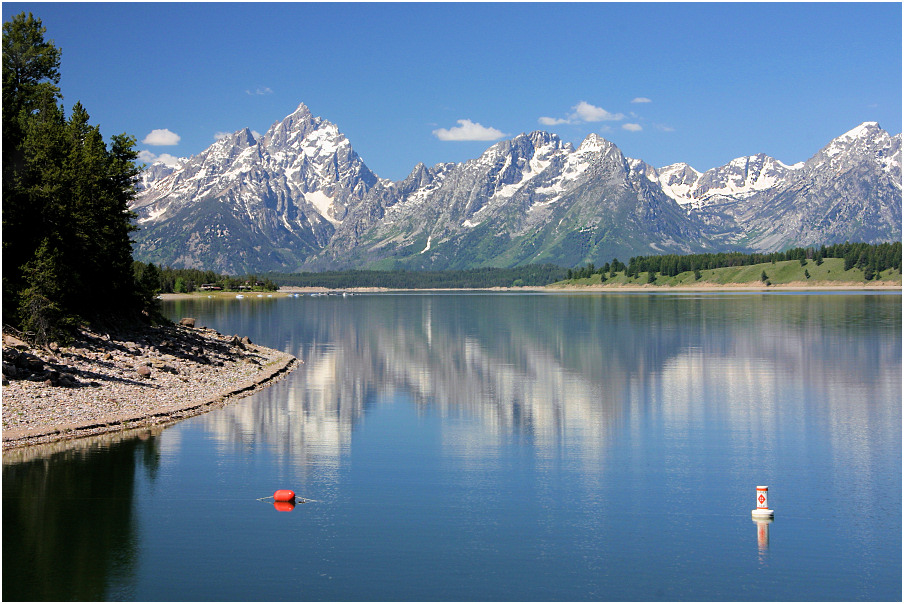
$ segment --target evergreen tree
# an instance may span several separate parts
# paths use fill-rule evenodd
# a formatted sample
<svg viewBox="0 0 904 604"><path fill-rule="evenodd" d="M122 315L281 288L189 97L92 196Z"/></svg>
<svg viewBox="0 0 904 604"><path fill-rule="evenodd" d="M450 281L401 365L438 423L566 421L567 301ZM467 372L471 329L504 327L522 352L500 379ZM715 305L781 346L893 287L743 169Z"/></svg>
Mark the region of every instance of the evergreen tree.
<svg viewBox="0 0 904 604"><path fill-rule="evenodd" d="M29 176L32 171L28 169L25 146L26 132L39 117L46 117L47 110L54 110L60 97L58 85L59 79L60 52L53 43L44 41L46 30L39 19L21 13L3 24L3 64L2 157L3 293L5 299L12 300L24 286L23 265L34 256L42 239L28 225L36 216L29 198Z"/></svg>
<svg viewBox="0 0 904 604"><path fill-rule="evenodd" d="M145 264L136 260L133 264L133 269L134 281L136 285L136 295L140 308L151 313L156 313L159 309L159 303L156 298L161 289L161 277L159 269L152 263Z"/></svg>
<svg viewBox="0 0 904 604"><path fill-rule="evenodd" d="M133 273L130 233L134 230L128 205L134 196L134 183L139 172L136 164L135 139L123 134L112 137L109 150L81 103L76 103L68 120L60 106L59 81L60 50L43 39L46 31L39 20L23 13L3 25L3 286L5 299L21 299L17 316L6 315L5 320L25 326L40 324L42 337L49 337L71 322L67 318L132 314L140 305Z"/></svg>
<svg viewBox="0 0 904 604"><path fill-rule="evenodd" d="M59 276L61 272L60 252L45 239L41 243L33 258L22 267L26 287L19 294L19 314L23 331L33 334L37 343L44 344L49 341L59 339L62 334L61 329L69 319L65 317L57 301L59 297Z"/></svg>

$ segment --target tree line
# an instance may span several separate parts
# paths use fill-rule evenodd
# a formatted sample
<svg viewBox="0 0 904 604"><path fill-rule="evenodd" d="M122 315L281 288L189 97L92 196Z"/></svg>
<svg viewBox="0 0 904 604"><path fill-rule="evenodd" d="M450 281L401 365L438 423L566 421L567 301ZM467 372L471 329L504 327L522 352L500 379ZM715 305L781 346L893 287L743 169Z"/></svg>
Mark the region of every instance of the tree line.
<svg viewBox="0 0 904 604"><path fill-rule="evenodd" d="M134 184L138 175L136 140L127 134L114 135L105 143L98 126L90 125L88 111L78 102L66 117L59 88L61 50L45 39L46 29L32 14L21 13L3 24L2 197L4 322L32 333L39 342L58 338L85 318L136 315L149 298L136 281L133 271L130 234L135 228L129 204L135 196Z"/></svg>
<svg viewBox="0 0 904 604"><path fill-rule="evenodd" d="M592 274L600 274L603 278L623 272L630 278L638 277L642 273L647 273L652 278L657 274L673 277L684 272L693 271L698 279L702 270L708 270L796 260L805 265L809 260L820 266L825 258L844 258L844 271L856 268L863 270L866 281L878 278L881 271L890 269L901 270L902 256L902 242L894 242L875 244L847 242L816 247L798 247L779 252L759 253L728 252L680 255L672 254L631 257L627 265L615 259L598 268L592 262L580 268L569 269L567 279L589 278Z"/></svg>
<svg viewBox="0 0 904 604"><path fill-rule="evenodd" d="M280 287L269 278L252 274L241 276L233 276L222 274L207 270L183 268L159 267L151 263L144 263L136 260L133 264L133 268L137 281L145 283L159 293L190 293L204 289L231 291L238 291L244 289L252 289L258 291L275 291Z"/></svg>
<svg viewBox="0 0 904 604"><path fill-rule="evenodd" d="M406 289L461 288L487 288L498 287L541 286L565 279L567 269L551 264L545 264L510 268L481 268L462 270L430 271L406 271L346 270L340 271L289 273L270 272L265 274L271 280L282 285L301 287L323 287L335 289L362 287L378 287Z"/></svg>

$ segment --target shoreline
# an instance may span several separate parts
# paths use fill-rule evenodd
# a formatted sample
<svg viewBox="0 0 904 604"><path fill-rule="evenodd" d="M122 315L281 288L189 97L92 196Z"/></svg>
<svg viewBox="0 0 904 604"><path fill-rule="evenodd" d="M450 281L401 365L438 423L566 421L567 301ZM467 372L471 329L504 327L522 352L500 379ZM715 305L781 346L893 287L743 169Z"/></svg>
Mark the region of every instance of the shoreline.
<svg viewBox="0 0 904 604"><path fill-rule="evenodd" d="M109 433L124 433L143 428L163 427L226 405L268 386L294 369L300 361L290 354L253 344L246 338L222 335L212 329L177 326L164 326L123 337L87 332L70 346L38 350L4 334L4 379L2 403L2 449L5 457L8 451L64 441L72 441ZM30 373L18 366L39 363L41 373ZM7 375L18 371L19 377L7 379Z"/></svg>
<svg viewBox="0 0 904 604"><path fill-rule="evenodd" d="M869 284L853 282L844 282L836 284L812 285L801 282L794 282L785 284L767 286L760 284L702 284L690 286L634 285L621 284L603 285L599 284L587 285L562 285L474 288L400 288L366 287L332 288L313 286L308 287L292 286L283 286L278 291L263 295L253 294L242 294L246 299L287 297L296 294L343 293L454 292L478 291L487 292L566 292L570 293L589 292L650 292L740 292L798 291L802 292L821 291L855 291L859 292L880 291L902 291L902 284ZM196 292L192 293L166 293L158 295L161 300L180 300L212 298L235 298L238 292Z"/></svg>
<svg viewBox="0 0 904 604"><path fill-rule="evenodd" d="M212 329L177 325L152 328L122 337L86 332L69 347L33 348L20 341L15 345L4 335L3 349L2 452L112 433L168 426L180 420L220 408L265 387L289 373L301 362L290 354L260 346L234 336L225 336ZM901 292L901 285L863 284L814 285L792 283L772 286L703 284L691 286L619 285L574 285L560 286L420 289L287 287L268 297L286 297L294 294L339 293L460 292L464 291L554 293L767 293L771 291L792 292ZM190 294L164 294L160 297L165 300L235 297L234 292L202 292ZM28 373L27 362L16 361L19 355L39 364L37 373ZM183 342L181 351L172 348L175 342ZM6 376L19 373L18 379Z"/></svg>

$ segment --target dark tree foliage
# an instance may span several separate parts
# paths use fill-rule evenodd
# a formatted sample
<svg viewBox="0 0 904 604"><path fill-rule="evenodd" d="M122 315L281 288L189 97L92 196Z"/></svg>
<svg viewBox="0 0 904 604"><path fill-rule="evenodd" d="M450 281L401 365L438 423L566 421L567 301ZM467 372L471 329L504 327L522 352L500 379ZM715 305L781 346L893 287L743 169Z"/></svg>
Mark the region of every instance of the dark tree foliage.
<svg viewBox="0 0 904 604"><path fill-rule="evenodd" d="M77 318L128 316L135 313L142 305L133 280L130 233L135 229L128 206L134 195L133 185L137 176L135 139L124 134L111 137L109 147L103 140L98 127L89 125L89 115L80 103L76 103L69 117L65 118L58 86L60 50L44 38L46 31L40 20L22 13L3 24L3 292L6 303L4 321L49 338Z"/></svg>
<svg viewBox="0 0 904 604"><path fill-rule="evenodd" d="M152 263L146 264L136 260L133 264L135 280L139 285L139 290L153 299L159 293L189 293L204 289L216 289L232 291L248 288L258 291L276 291L279 287L275 282L268 278L254 275L232 276L217 273L209 270L191 269L180 269L169 267L158 267Z"/></svg>
<svg viewBox="0 0 904 604"><path fill-rule="evenodd" d="M699 271L720 268L745 266L783 261L798 260L802 266L806 266L808 259L815 259L817 265L821 265L824 258L841 258L845 259L844 270L858 268L865 271L867 267L871 267L870 279L881 271L890 269L901 270L902 242L877 244L855 243L836 244L817 248L793 248L781 252L767 253L754 253L728 252L704 254L641 256L631 258L627 268L628 275L651 271L672 277L687 271Z"/></svg>
<svg viewBox="0 0 904 604"><path fill-rule="evenodd" d="M359 270L335 271L316 273L266 273L267 278L281 285L304 287L350 288L355 287L377 287L409 289L456 288L462 289L473 288L510 287L519 282L516 286L541 286L565 279L569 270L555 265L546 264L509 268L483 268L464 270L434 271L381 271Z"/></svg>
<svg viewBox="0 0 904 604"><path fill-rule="evenodd" d="M671 277L691 270L696 281L702 278L702 270L745 266L783 261L797 260L803 268L812 258L818 267L827 258L844 258L844 271L856 268L864 270L864 277L868 280L879 278L880 272L890 269L901 271L902 249L901 242L879 244L851 243L838 244L816 248L795 248L773 253L751 253L729 252L702 254L641 256L631 258L627 266L616 259L597 270L590 264L568 270L566 279L578 279L587 278L596 273L603 275L608 272L611 279L619 272L624 272L627 278L637 277L641 273L648 273L648 282L654 282L656 273Z"/></svg>

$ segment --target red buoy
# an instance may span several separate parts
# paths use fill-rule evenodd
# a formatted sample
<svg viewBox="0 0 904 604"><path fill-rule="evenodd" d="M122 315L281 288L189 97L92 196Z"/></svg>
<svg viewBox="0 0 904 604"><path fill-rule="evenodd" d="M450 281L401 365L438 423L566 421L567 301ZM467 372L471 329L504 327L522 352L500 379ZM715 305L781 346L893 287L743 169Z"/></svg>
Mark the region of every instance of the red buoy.
<svg viewBox="0 0 904 604"><path fill-rule="evenodd" d="M275 502L290 502L295 503L296 499L295 493L291 490L284 489L282 490L278 490L274 493L273 497Z"/></svg>
<svg viewBox="0 0 904 604"><path fill-rule="evenodd" d="M281 512L289 512L294 510L295 504L294 500L292 501L275 501L273 505L276 511Z"/></svg>

